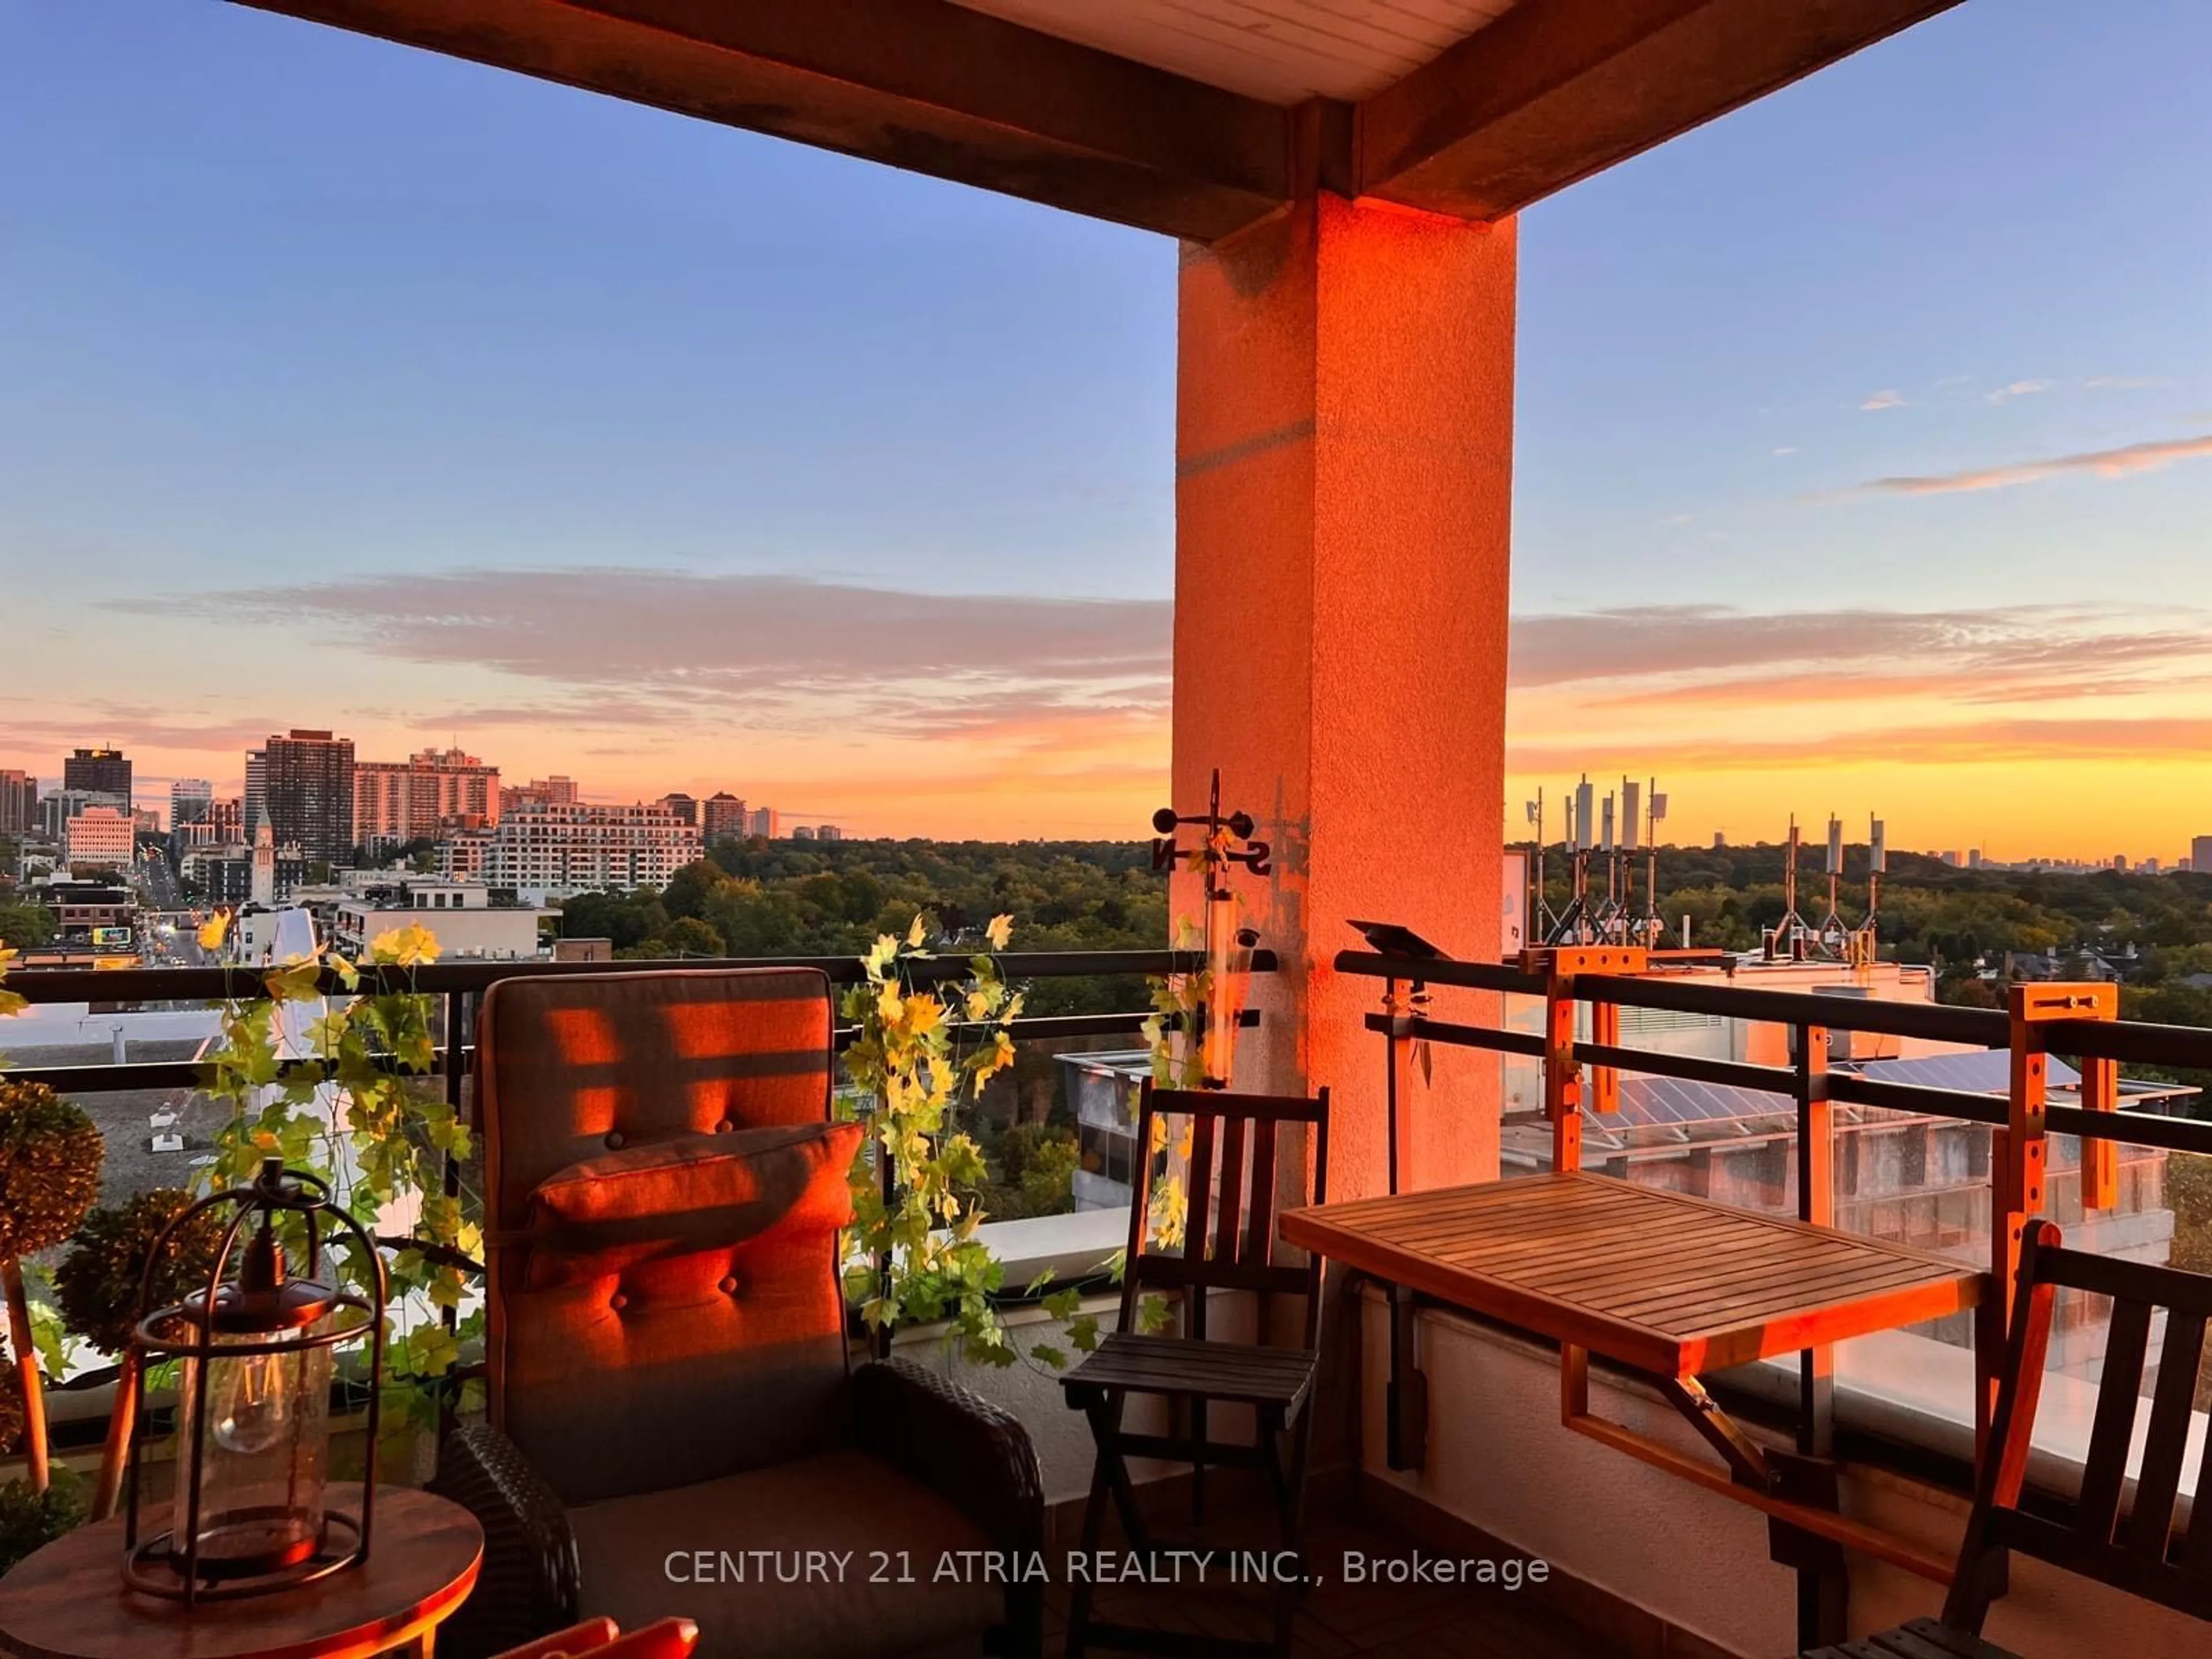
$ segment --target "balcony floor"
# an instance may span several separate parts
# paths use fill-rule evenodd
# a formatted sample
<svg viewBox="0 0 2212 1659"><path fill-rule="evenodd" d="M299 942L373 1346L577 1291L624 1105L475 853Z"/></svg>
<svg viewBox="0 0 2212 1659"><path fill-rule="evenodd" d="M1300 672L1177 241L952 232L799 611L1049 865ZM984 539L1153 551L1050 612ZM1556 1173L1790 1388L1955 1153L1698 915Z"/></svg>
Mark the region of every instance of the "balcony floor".
<svg viewBox="0 0 2212 1659"><path fill-rule="evenodd" d="M1569 1620L1538 1599L1544 1592L1527 1586L1511 1592L1494 1586L1345 1583L1337 1567L1346 1552L1401 1559L1437 1555L1363 1510L1332 1508L1310 1516L1307 1550L1322 1579L1304 1599L1296 1615L1293 1653L1300 1659L1635 1659L1631 1650ZM1273 1598L1264 1587L1224 1584L1217 1572L1205 1584L1102 1586L1094 1602L1095 1616L1121 1623L1179 1632L1265 1641L1273 1634ZM1070 1592L1056 1585L1048 1601L1046 1652L1055 1659L1064 1653ZM1268 1534L1260 1528L1232 1522L1222 1531L1239 1547L1264 1547ZM1162 1527L1164 1548L1176 1528ZM1197 1541L1212 1544L1211 1527Z"/></svg>

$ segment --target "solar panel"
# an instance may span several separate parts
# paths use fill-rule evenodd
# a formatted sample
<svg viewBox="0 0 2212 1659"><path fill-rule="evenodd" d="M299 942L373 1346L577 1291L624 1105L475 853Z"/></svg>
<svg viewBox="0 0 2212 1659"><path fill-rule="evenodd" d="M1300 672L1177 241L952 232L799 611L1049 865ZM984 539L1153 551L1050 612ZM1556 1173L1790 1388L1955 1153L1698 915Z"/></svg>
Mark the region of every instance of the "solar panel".
<svg viewBox="0 0 2212 1659"><path fill-rule="evenodd" d="M1642 1076L1621 1079L1619 1092L1620 1112L1600 1118L1601 1123L1634 1127L1656 1127L1784 1116L1795 1114L1794 1102L1785 1095L1674 1078Z"/></svg>
<svg viewBox="0 0 2212 1659"><path fill-rule="evenodd" d="M1861 1074L1871 1079L1996 1095L2008 1095L2010 1085L2010 1054L2004 1050L1975 1050L1912 1058L1868 1060L1857 1067ZM2049 1061L2046 1076L2051 1087L2067 1087L2079 1083L2079 1073L2055 1057Z"/></svg>
<svg viewBox="0 0 2212 1659"><path fill-rule="evenodd" d="M1645 1075L1621 1077L1619 1087L1619 1110L1613 1114L1587 1113L1592 1121L1608 1128L1675 1126L1794 1117L1796 1103L1790 1095L1688 1079ZM1876 1080L2002 1096L2009 1091L2011 1056L2005 1051L1976 1050L1920 1057L1865 1061L1850 1069ZM2048 1066L2050 1086L2061 1089L2079 1083L2079 1073L2054 1057Z"/></svg>

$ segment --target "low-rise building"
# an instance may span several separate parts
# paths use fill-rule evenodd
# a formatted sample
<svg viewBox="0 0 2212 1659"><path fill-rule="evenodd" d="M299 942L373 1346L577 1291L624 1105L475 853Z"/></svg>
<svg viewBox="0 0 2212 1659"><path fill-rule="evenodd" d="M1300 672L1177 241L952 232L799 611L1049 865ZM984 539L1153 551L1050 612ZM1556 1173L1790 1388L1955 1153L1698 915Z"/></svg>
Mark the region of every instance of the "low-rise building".
<svg viewBox="0 0 2212 1659"><path fill-rule="evenodd" d="M28 895L55 915L58 942L125 949L132 941L136 911L134 897L126 884L105 881L57 878L28 890Z"/></svg>
<svg viewBox="0 0 2212 1659"><path fill-rule="evenodd" d="M265 893L256 893L254 848L234 843L188 853L183 861L186 878L198 882L209 903L235 908L251 902L286 905L307 880L308 862L297 845L264 848Z"/></svg>
<svg viewBox="0 0 2212 1659"><path fill-rule="evenodd" d="M436 938L441 959L513 960L533 958L539 954L538 922L541 912L535 908L495 905L483 884L408 878L374 891L339 897L331 914L331 942L349 957L362 954L382 934L418 924Z"/></svg>

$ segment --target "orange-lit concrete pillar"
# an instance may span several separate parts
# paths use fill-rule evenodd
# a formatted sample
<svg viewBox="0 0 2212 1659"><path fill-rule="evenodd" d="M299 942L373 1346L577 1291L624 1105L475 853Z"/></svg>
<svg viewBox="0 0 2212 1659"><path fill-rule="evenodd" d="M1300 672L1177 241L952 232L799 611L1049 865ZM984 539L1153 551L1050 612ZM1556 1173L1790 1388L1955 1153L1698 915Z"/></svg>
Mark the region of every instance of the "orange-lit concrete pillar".
<svg viewBox="0 0 2212 1659"><path fill-rule="evenodd" d="M1254 988L1267 1024L1242 1045L1237 1087L1334 1091L1332 1197L1382 1192L1386 1164L1383 1039L1361 1026L1383 988L1333 972L1335 952L1357 944L1348 917L1401 922L1459 957L1498 957L1516 283L1515 227L1474 225L1324 194L1218 246L1184 247L1180 276L1177 527L1173 730L1176 801L1185 811L1202 809L1210 769L1222 769L1224 806L1252 811L1279 857L1271 878L1237 878L1250 922L1284 957L1285 972ZM1409 1066L1401 1093L1404 1188L1484 1178L1497 1172L1497 1064L1466 1050L1437 1050L1431 1079ZM1196 915L1196 885L1187 877L1176 888L1177 914Z"/></svg>

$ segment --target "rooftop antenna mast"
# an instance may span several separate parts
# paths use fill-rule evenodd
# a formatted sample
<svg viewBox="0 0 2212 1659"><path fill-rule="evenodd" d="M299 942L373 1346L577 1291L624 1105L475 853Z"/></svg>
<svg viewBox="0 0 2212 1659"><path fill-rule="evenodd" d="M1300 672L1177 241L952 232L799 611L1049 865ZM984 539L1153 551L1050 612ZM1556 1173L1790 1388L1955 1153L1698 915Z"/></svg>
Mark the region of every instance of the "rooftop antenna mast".
<svg viewBox="0 0 2212 1659"><path fill-rule="evenodd" d="M1886 823L1881 818L1870 817L1868 887L1868 908L1864 922L1854 936L1854 956L1861 966L1870 966L1876 958L1879 941L1879 908L1881 881L1887 869Z"/></svg>
<svg viewBox="0 0 2212 1659"><path fill-rule="evenodd" d="M1553 916L1545 942L1552 945L1589 943L1589 860L1593 844L1594 791L1585 775L1569 797L1566 811L1566 841L1571 866L1570 894L1566 909Z"/></svg>
<svg viewBox="0 0 2212 1659"><path fill-rule="evenodd" d="M1533 939L1549 938L1558 919L1548 902L1546 862L1546 805L1544 792L1540 785L1534 799L1525 803L1526 817L1534 831L1534 854L1531 866L1531 896L1528 908L1528 937Z"/></svg>
<svg viewBox="0 0 2212 1659"><path fill-rule="evenodd" d="M1765 955L1769 961L1782 954L1792 960L1804 960L1806 935L1811 931L1797 910L1797 880L1802 832L1792 813L1788 830L1784 874L1784 895L1785 915L1764 938Z"/></svg>
<svg viewBox="0 0 2212 1659"><path fill-rule="evenodd" d="M1849 931L1839 915L1838 890L1844 860L1843 830L1841 819L1832 812L1828 822L1826 862L1828 891L1827 910L1819 931L1819 942L1825 951L1839 952L1845 945Z"/></svg>
<svg viewBox="0 0 2212 1659"><path fill-rule="evenodd" d="M1606 943L1615 942L1621 914L1621 863L1614 795L1610 793L1601 801L1598 849L1605 860L1606 893L1604 902L1595 918L1595 940Z"/></svg>
<svg viewBox="0 0 2212 1659"><path fill-rule="evenodd" d="M1646 810L1644 843L1647 860L1646 899L1643 926L1649 948L1656 948L1664 930L1664 922L1656 908L1658 890L1656 878L1659 823L1667 817L1667 797L1656 790L1656 776L1649 781L1645 796Z"/></svg>

